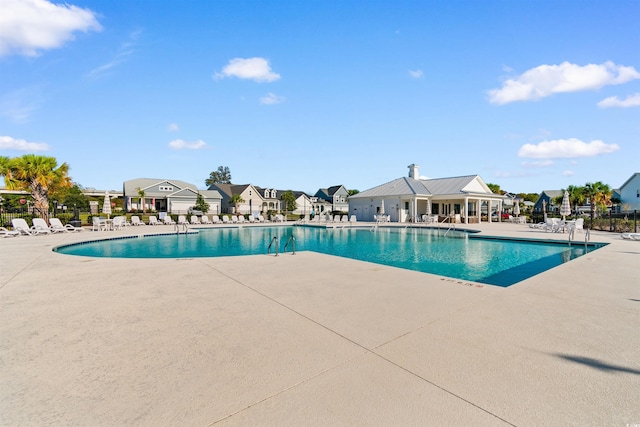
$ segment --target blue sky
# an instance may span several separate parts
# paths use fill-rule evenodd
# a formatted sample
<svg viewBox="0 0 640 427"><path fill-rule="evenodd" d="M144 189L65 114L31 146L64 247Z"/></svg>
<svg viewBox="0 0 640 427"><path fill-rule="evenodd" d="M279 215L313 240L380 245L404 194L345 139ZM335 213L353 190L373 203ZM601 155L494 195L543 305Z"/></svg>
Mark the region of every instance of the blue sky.
<svg viewBox="0 0 640 427"><path fill-rule="evenodd" d="M40 0L0 0L0 155L12 157L30 153L52 156L70 165L71 178L85 187L121 190L122 181L141 177L181 179L205 189L204 180L219 166L229 166L234 183L315 192L318 188L341 184L362 191L407 174L409 164L417 163L423 177L435 178L476 174L510 192L534 192L600 181L618 189L640 166L640 1L600 1L268 1L68 0L67 4Z"/></svg>

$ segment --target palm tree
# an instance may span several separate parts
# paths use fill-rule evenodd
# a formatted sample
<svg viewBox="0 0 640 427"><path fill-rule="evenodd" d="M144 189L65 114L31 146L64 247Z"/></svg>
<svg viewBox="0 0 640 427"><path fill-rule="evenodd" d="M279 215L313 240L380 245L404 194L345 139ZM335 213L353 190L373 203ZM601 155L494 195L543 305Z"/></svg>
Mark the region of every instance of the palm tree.
<svg viewBox="0 0 640 427"><path fill-rule="evenodd" d="M585 187L581 187L577 186L569 185L566 190L569 192L571 205L574 210L576 215L578 214L578 206L584 205L587 200L585 193Z"/></svg>
<svg viewBox="0 0 640 427"><path fill-rule="evenodd" d="M41 217L48 221L49 205L49 194L63 188L67 188L71 186L71 179L68 175L69 168L67 164L57 165L57 161L54 157L40 156L32 154L28 154L21 157L12 158L0 157L0 176L4 177L7 189L29 191L34 199L34 206L39 212Z"/></svg>
<svg viewBox="0 0 640 427"><path fill-rule="evenodd" d="M612 192L608 185L599 181L595 183L587 183L584 188L584 196L589 200L591 221L592 223L596 213L596 209L597 205L604 206L608 205L610 203Z"/></svg>
<svg viewBox="0 0 640 427"><path fill-rule="evenodd" d="M139 187L136 189L141 201L143 214L146 213L145 200L145 196L146 194L144 190Z"/></svg>
<svg viewBox="0 0 640 427"><path fill-rule="evenodd" d="M235 209L235 213L238 213L239 205L245 202L244 198L243 200L240 194L233 194L230 199L229 202L233 204Z"/></svg>

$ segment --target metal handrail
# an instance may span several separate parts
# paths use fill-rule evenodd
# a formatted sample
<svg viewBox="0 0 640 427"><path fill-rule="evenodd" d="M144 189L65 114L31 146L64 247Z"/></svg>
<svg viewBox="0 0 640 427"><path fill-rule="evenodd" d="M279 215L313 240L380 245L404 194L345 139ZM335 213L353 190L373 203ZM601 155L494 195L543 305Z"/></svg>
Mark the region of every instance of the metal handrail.
<svg viewBox="0 0 640 427"><path fill-rule="evenodd" d="M268 247L268 254L272 253L271 252L271 248L274 242L276 243L275 248L275 256L278 256L278 238L279 237L275 236L271 239L269 246Z"/></svg>
<svg viewBox="0 0 640 427"><path fill-rule="evenodd" d="M185 234L188 233L188 224L186 223L177 223L177 221L174 225L174 229L177 234L181 233L180 232L180 227L181 225Z"/></svg>
<svg viewBox="0 0 640 427"><path fill-rule="evenodd" d="M286 251L287 247L291 242L292 251L292 255L295 255L295 237L292 235L291 235L288 240L284 247L283 252L284 254Z"/></svg>

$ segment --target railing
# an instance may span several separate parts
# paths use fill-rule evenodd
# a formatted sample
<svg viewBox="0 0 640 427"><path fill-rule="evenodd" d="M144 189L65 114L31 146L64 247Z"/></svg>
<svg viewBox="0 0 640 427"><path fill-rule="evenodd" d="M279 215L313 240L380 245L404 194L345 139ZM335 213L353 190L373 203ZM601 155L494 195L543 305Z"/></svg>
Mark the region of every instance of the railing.
<svg viewBox="0 0 640 427"><path fill-rule="evenodd" d="M295 255L295 238L292 234L292 236L290 236L287 242L284 247L283 252L284 253L286 253L287 248L290 243L291 243L292 253L292 255Z"/></svg>
<svg viewBox="0 0 640 427"><path fill-rule="evenodd" d="M188 233L188 225L185 221L185 223L177 223L177 221L175 225L174 223L174 229L177 234L181 233L180 232L180 228L182 228L185 234Z"/></svg>
<svg viewBox="0 0 640 427"><path fill-rule="evenodd" d="M275 242L275 256L278 256L278 237L276 236L274 236L271 240L268 246L268 254L272 253L271 252L271 248L274 242Z"/></svg>

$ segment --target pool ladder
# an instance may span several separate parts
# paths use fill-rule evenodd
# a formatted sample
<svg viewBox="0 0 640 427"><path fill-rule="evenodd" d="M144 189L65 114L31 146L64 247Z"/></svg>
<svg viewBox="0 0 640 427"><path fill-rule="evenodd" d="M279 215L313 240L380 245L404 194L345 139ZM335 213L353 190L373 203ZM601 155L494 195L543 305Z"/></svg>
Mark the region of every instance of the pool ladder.
<svg viewBox="0 0 640 427"><path fill-rule="evenodd" d="M292 251L292 255L296 255L295 248L295 238L292 234L285 244L285 245L283 249L283 253L285 253L290 244L290 246ZM278 239L279 241L278 236L273 236L269 244L267 251L269 255L271 253L271 249L275 242L275 256L278 256L278 246L279 248Z"/></svg>
<svg viewBox="0 0 640 427"><path fill-rule="evenodd" d="M174 226L174 230L178 235L180 232L181 227L186 235L188 232L188 224L186 223L176 223Z"/></svg>

